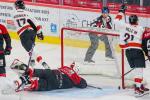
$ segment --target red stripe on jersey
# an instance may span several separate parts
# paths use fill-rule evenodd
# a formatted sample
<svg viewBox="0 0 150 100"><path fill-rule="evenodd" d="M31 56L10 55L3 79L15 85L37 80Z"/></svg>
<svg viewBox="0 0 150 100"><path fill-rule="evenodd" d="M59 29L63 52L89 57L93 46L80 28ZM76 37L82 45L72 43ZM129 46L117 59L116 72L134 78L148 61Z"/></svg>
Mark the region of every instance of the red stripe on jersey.
<svg viewBox="0 0 150 100"><path fill-rule="evenodd" d="M118 45L122 48L133 47L140 47L140 49L142 45L138 43L129 43L124 45Z"/></svg>
<svg viewBox="0 0 150 100"><path fill-rule="evenodd" d="M27 25L23 27L17 32L19 36L20 35L22 35L20 34L26 30L26 29L31 28L31 29L33 28L29 25Z"/></svg>

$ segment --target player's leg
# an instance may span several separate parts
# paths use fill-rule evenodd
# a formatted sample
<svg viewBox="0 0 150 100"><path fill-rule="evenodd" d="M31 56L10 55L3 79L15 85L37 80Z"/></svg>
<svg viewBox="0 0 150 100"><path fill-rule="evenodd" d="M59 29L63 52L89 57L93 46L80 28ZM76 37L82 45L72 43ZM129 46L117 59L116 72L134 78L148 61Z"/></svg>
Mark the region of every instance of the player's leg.
<svg viewBox="0 0 150 100"><path fill-rule="evenodd" d="M84 61L90 62L94 62L92 59L95 53L97 48L98 48L99 40L98 36L96 34L90 33L89 32L89 36L91 43L91 44L86 53Z"/></svg>
<svg viewBox="0 0 150 100"><path fill-rule="evenodd" d="M125 51L127 52L126 53L127 59L131 67L131 68L135 68L135 74L134 78L135 88L135 94L137 95L141 95L145 93L143 92L149 91L149 89L144 87L143 83L142 85L143 79L143 68L145 68L145 58L143 53L142 50L138 49L129 49Z"/></svg>
<svg viewBox="0 0 150 100"><path fill-rule="evenodd" d="M61 77L60 72L57 71L59 70L54 71L56 70L44 69L35 69L33 75L33 77L38 77L39 78L38 82L38 86L35 88L33 88L33 90L40 91L46 91L54 89L59 89L60 84L61 86L60 81L61 83L60 75Z"/></svg>
<svg viewBox="0 0 150 100"><path fill-rule="evenodd" d="M26 30L26 31L22 33L20 37L22 45L25 49L31 56L31 58L30 65L33 66L35 65L35 59L38 63L42 64L45 68L48 68L49 67L45 61L44 62L42 56L38 54L36 49L34 48L33 47L34 43L35 45L35 42L36 32L32 30ZM33 48L33 50L31 49Z"/></svg>
<svg viewBox="0 0 150 100"><path fill-rule="evenodd" d="M53 76L53 73L51 69L34 69L33 73L33 77L46 78L44 79L51 77L49 76Z"/></svg>
<svg viewBox="0 0 150 100"><path fill-rule="evenodd" d="M49 91L53 89L50 82L45 79L40 78L39 80L32 80L30 90L33 91Z"/></svg>
<svg viewBox="0 0 150 100"><path fill-rule="evenodd" d="M0 54L0 77L3 76L1 77L6 77L6 72L5 67L6 65L5 58L4 54Z"/></svg>
<svg viewBox="0 0 150 100"><path fill-rule="evenodd" d="M101 41L103 41L105 45L105 52L106 50L105 55L106 57L114 59L112 58L114 58L112 54L112 51L110 46L110 42L108 38L108 36L104 35L103 35L99 37Z"/></svg>
<svg viewBox="0 0 150 100"><path fill-rule="evenodd" d="M135 59L135 66L137 66L136 69L135 82L137 87L141 88L139 89L145 92L149 91L149 89L144 87L146 86L143 85L143 71L146 66L145 63L145 58L142 50L139 50L135 53L138 54L136 58L138 59ZM138 57L138 55L139 55L139 56Z"/></svg>

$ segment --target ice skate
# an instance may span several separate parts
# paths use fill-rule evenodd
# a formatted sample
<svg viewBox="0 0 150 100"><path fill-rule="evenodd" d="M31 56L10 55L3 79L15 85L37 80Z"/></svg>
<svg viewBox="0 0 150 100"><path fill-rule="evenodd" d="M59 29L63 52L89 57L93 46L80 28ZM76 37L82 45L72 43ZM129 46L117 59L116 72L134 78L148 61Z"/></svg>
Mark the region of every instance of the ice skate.
<svg viewBox="0 0 150 100"><path fill-rule="evenodd" d="M95 64L95 61L93 60L84 60L84 64Z"/></svg>
<svg viewBox="0 0 150 100"><path fill-rule="evenodd" d="M142 85L140 86L142 87L136 87L135 85L135 97L141 97L145 95L149 94L149 89L145 87Z"/></svg>
<svg viewBox="0 0 150 100"><path fill-rule="evenodd" d="M46 62L42 62L42 66L46 69L49 69L50 68Z"/></svg>

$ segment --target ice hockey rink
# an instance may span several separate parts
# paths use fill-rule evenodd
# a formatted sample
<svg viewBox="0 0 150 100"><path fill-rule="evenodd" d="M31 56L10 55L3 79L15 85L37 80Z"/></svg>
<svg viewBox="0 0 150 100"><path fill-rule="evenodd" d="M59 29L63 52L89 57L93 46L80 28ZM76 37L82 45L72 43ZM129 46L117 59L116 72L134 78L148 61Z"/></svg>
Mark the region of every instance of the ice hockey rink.
<svg viewBox="0 0 150 100"><path fill-rule="evenodd" d="M94 87L88 87L85 89L80 89L76 88L66 89L57 90L42 92L29 92L25 91L17 93L9 94L5 95L1 93L0 96L0 100L150 100L150 96L149 95L143 96L145 97L135 98L134 95L133 90L128 89L126 90L119 90L118 87L119 84L117 83L115 84L116 81L120 81L119 80L113 79L111 79L108 81L105 80L105 77L96 76L94 77L89 76L85 76L86 79L88 84L93 84L102 88L103 89L92 88ZM52 69L60 67L60 46L56 45L45 44L41 43L37 43L36 46L36 48L38 51L43 57ZM10 79L10 81L16 78L17 77L16 75L9 67L13 60L17 58L25 63L27 63L29 59L28 55L21 45L20 42L21 41L13 40L12 41L12 47L13 47L11 55L6 57L7 63L7 75ZM148 64L149 62L147 61L147 67L144 71L144 77L145 77L147 81L147 85L149 86L150 89L150 77L149 79L150 73L150 64ZM37 67L40 68L40 66Z"/></svg>

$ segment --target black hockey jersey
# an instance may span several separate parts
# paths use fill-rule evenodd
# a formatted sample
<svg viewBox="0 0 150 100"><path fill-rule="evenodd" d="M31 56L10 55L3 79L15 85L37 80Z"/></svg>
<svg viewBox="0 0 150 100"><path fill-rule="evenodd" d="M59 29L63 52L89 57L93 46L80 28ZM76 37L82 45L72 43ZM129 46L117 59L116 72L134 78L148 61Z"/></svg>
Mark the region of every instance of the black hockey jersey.
<svg viewBox="0 0 150 100"><path fill-rule="evenodd" d="M146 28L144 33L143 34L142 44L142 48L145 53L146 56L150 57L150 28Z"/></svg>

